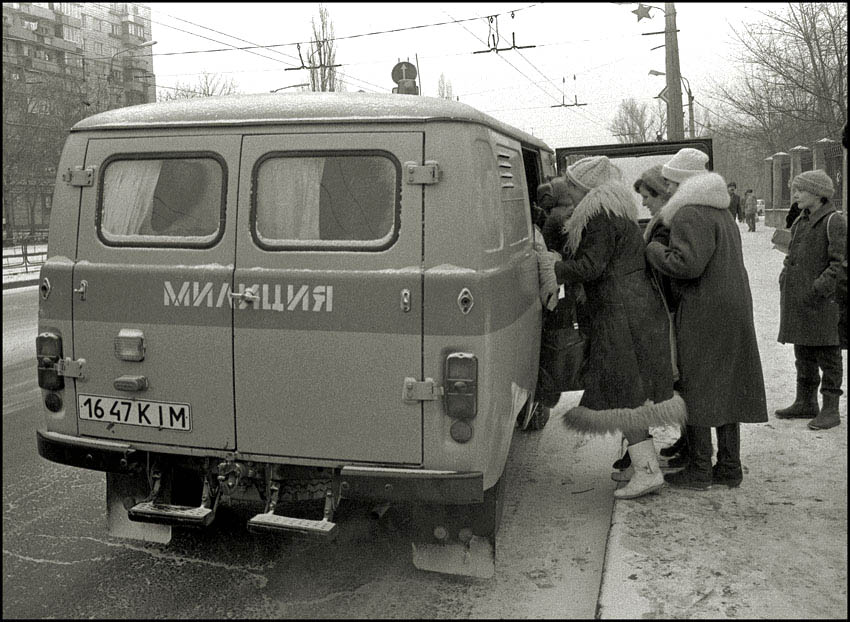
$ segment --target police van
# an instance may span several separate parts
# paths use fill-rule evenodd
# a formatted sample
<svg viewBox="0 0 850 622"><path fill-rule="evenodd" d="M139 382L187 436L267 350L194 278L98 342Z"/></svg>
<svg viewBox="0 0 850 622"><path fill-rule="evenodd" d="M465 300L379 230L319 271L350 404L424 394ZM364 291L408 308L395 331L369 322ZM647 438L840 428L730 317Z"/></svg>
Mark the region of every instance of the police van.
<svg viewBox="0 0 850 622"><path fill-rule="evenodd" d="M73 126L61 157L50 226L47 260L41 271L37 356L45 422L37 435L39 454L50 461L106 472L109 533L167 544L173 525L208 526L221 505L235 500L257 501L258 511L247 523L248 530L334 537L334 513L345 498L412 504L423 534L413 544L413 563L426 570L491 575L507 455L517 421L525 422L534 404L541 316L529 201L538 184L555 174L555 152L540 140L457 101L401 95L310 93L203 98L122 108L90 117ZM321 510L311 518L287 516L284 509L297 501L310 501Z"/></svg>

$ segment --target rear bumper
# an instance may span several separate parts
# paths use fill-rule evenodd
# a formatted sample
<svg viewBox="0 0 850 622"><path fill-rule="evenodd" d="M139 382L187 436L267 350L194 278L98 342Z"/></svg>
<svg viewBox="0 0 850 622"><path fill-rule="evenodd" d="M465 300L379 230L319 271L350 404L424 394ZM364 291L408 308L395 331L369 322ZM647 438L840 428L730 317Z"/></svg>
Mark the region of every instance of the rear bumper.
<svg viewBox="0 0 850 622"><path fill-rule="evenodd" d="M481 503L484 499L483 473L478 471L452 471L375 467L357 466L351 465L337 469L335 477L341 496L346 498L433 503L444 505ZM120 473L130 473L143 472L150 456L155 455L134 448L125 443L79 437L41 430L37 430L38 455L53 462L88 469ZM163 454L156 454L162 461L185 460L183 456Z"/></svg>

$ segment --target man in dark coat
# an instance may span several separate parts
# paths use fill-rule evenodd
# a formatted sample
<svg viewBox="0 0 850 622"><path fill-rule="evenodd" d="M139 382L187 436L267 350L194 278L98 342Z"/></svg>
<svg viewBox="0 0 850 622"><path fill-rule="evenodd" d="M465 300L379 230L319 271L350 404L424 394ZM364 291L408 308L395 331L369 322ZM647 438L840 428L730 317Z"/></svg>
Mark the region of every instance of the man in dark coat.
<svg viewBox="0 0 850 622"><path fill-rule="evenodd" d="M671 485L703 490L715 483L732 487L740 484L743 474L740 458L740 423L758 423L767 421L765 387L754 325L752 300L747 273L743 262L741 234L727 208L729 203L725 182L720 175L705 171L707 156L697 149L687 148L680 151L661 169L673 196L661 210L661 220L670 230L670 242L651 241L646 247L646 257L651 266L669 277L679 301L675 319L678 350L679 389L688 409L687 437L690 453L688 466L681 472L665 477ZM711 465L712 448L711 427L716 427L718 448L716 466Z"/></svg>
<svg viewBox="0 0 850 622"><path fill-rule="evenodd" d="M634 473L626 486L615 491L615 497L627 500L659 489L664 484L652 438L648 433L649 426L681 425L685 419L684 401L673 391L673 375L670 353L668 319L660 295L652 286L643 257L644 242L637 220L637 207L628 189L620 180L620 171L604 156L591 156L567 167L565 178L576 209L564 228L567 238L564 260L554 263L558 283L583 284L589 313L589 349L581 375L584 392L579 405L566 412L563 420L567 426L585 433L600 434L622 431L629 443L628 449Z"/></svg>
<svg viewBox="0 0 850 622"><path fill-rule="evenodd" d="M797 392L795 402L789 407L775 411L778 418L815 418L807 424L811 429L827 429L839 425L838 404L843 378L839 331L839 302L835 292L842 272L846 270L846 243L847 227L845 218L829 201L835 191L831 178L821 170L803 172L792 180L792 195L803 212L791 227L792 238L780 277L780 325L778 342L794 344L795 362L797 374ZM823 408L819 410L817 396L818 384L823 396Z"/></svg>
<svg viewBox="0 0 850 622"><path fill-rule="evenodd" d="M735 181L728 184L727 189L730 199L729 198L728 208L733 217L739 222L743 222L743 212L741 204L741 197L736 193L737 187Z"/></svg>

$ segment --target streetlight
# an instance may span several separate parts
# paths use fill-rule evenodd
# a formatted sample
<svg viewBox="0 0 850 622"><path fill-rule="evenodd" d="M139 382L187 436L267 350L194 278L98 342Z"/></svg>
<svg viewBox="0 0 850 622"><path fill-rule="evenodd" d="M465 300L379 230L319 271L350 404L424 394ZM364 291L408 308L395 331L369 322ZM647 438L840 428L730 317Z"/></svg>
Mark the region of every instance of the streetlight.
<svg viewBox="0 0 850 622"><path fill-rule="evenodd" d="M308 83L300 83L302 84L297 84L286 86L271 90L270 93L275 93L279 91L291 88L310 86L310 84Z"/></svg>
<svg viewBox="0 0 850 622"><path fill-rule="evenodd" d="M689 118L689 132L690 138L695 138L695 129L693 105L694 99L689 82L684 76L680 76L680 79L685 87L688 96ZM655 76L664 76L665 72L660 72L656 70L650 70L648 75Z"/></svg>
<svg viewBox="0 0 850 622"><path fill-rule="evenodd" d="M116 52L110 57L109 68L109 72L107 78L107 83L112 84L114 80L113 76L114 62L115 57L125 52L136 49L146 47L151 47L158 42L154 40L149 40L120 50Z"/></svg>

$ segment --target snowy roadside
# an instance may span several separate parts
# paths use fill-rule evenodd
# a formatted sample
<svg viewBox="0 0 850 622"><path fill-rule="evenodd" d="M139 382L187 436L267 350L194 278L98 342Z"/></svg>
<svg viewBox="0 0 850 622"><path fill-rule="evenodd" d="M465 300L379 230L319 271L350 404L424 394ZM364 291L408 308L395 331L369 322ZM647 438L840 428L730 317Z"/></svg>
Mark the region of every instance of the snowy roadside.
<svg viewBox="0 0 850 622"><path fill-rule="evenodd" d="M793 346L778 344L779 300L778 278L784 256L770 245L773 229L760 223L753 234L741 223L744 255L753 297L755 322L767 393L769 421L765 424L742 424L741 454L745 472L743 484L735 490L722 486L699 492L664 487L658 494L615 503L599 605L599 618L674 618L763 619L847 618L847 383L840 402L841 424L831 430L811 431L804 420L777 420L774 411L793 402L795 391ZM674 441L678 433L671 429L652 430L659 448ZM845 379L847 371L847 353L843 351Z"/></svg>

